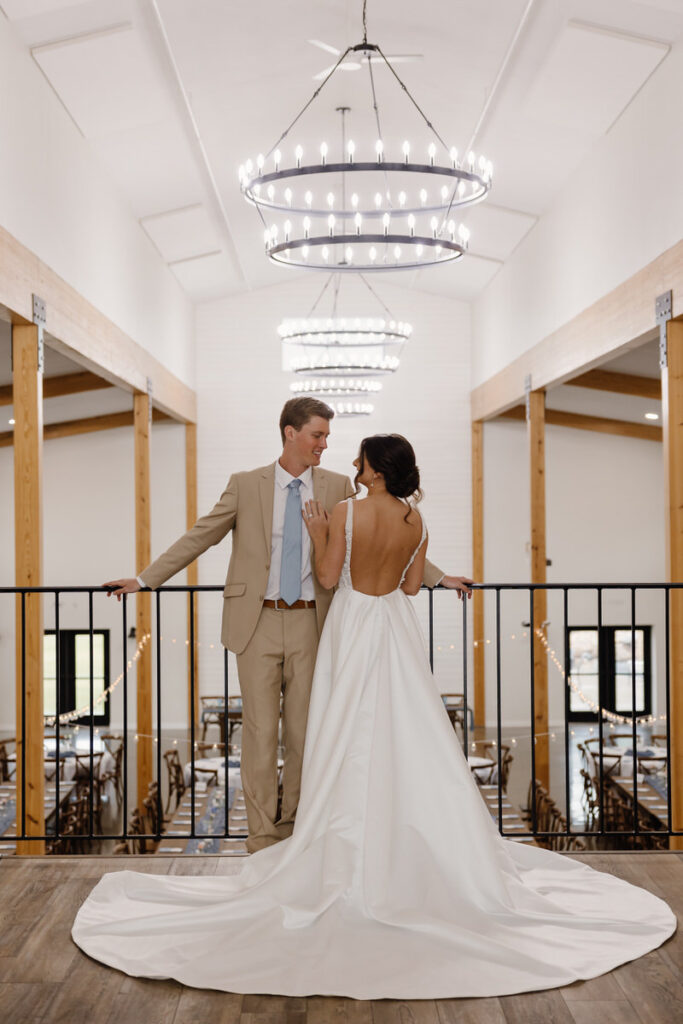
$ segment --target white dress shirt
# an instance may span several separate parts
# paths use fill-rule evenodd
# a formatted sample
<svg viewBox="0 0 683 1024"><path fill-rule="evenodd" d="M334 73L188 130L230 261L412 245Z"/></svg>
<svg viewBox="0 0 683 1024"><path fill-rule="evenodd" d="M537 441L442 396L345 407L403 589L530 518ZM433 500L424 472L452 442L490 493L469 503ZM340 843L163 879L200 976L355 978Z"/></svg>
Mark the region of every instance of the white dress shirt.
<svg viewBox="0 0 683 1024"><path fill-rule="evenodd" d="M306 501L314 499L312 469L308 468L297 478L290 475L277 461L275 465L275 480L273 506L273 523L272 528L270 570L265 595L266 600L275 600L280 598L280 580L285 512L288 493L288 486L292 480L297 479L301 481L300 493L302 510ZM315 595L311 563L311 544L309 535L302 518L301 526L302 536L301 599L311 601L315 599Z"/></svg>

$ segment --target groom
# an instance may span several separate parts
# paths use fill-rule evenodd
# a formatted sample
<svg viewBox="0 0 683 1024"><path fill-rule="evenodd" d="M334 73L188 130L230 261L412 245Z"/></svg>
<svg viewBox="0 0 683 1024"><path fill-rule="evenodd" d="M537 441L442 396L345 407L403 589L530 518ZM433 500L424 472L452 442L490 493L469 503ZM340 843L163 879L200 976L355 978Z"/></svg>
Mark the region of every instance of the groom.
<svg viewBox="0 0 683 1024"><path fill-rule="evenodd" d="M243 710L241 775L248 820L247 851L254 852L291 835L299 797L301 769L311 684L320 633L334 592L321 587L312 568L310 540L300 514L307 500L317 500L330 514L337 503L356 493L348 477L318 468L326 446L334 411L318 399L306 397L286 401L279 421L283 448L280 458L270 466L233 474L215 507L137 577L106 583L116 595L135 592L144 586L156 589L233 529L233 545L224 593L222 644L236 654ZM469 580L446 576L428 562L425 569L425 583L465 590ZM277 752L281 694L284 698L282 736L285 749L280 813L278 818Z"/></svg>

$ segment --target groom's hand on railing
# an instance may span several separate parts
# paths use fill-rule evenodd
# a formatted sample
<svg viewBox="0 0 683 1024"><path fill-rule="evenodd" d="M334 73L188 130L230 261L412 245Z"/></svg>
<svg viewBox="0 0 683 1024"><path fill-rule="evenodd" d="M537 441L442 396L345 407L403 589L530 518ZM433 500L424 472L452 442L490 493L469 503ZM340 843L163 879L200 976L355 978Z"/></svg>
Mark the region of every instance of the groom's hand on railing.
<svg viewBox="0 0 683 1024"><path fill-rule="evenodd" d="M439 584L448 589L454 589L458 591L458 597L461 601L464 597L471 598L472 594L471 585L474 581L470 578L444 575Z"/></svg>
<svg viewBox="0 0 683 1024"><path fill-rule="evenodd" d="M115 595L120 602L122 594L134 593L140 591L141 588L136 578L126 578L110 581L101 585L108 590L107 597Z"/></svg>

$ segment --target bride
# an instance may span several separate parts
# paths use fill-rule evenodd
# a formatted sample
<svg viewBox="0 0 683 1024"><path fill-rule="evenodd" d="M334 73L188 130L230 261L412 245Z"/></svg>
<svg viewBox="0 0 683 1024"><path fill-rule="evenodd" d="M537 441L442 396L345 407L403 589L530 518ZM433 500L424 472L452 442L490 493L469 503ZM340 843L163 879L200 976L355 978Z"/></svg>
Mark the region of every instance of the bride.
<svg viewBox="0 0 683 1024"><path fill-rule="evenodd" d="M494 996L555 987L596 976L657 947L676 930L676 918L664 902L644 890L558 854L502 839L483 803L431 675L418 621L408 596L419 590L427 545L426 527L412 500L421 496L413 449L402 436L366 437L354 465L368 498L338 504L329 519L315 502L303 512L314 545L316 573L324 586L339 585L320 641L307 728L300 803L292 837L252 855L238 876L161 876L124 871L104 875L78 912L71 934L88 955L135 976L176 979L186 985L243 993L350 996L360 999Z"/></svg>

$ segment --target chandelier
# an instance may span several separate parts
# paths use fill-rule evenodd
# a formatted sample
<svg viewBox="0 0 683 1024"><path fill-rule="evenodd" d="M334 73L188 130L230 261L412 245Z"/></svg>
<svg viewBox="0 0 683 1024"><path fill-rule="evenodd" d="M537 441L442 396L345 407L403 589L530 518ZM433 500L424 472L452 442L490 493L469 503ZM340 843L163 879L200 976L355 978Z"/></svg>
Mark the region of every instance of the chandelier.
<svg viewBox="0 0 683 1024"><path fill-rule="evenodd" d="M404 270L439 265L461 259L468 248L469 230L450 216L454 209L469 206L485 198L492 184L492 164L471 152L463 156L444 142L378 45L367 42L366 0L363 9L363 41L344 50L334 67L268 153L246 161L239 169L240 188L246 200L255 206L263 223L265 252L273 262L294 267L341 272ZM349 107L336 108L342 113L342 139L340 148L332 150L324 140L313 156L299 143L283 152L280 147L298 121L348 56L364 58L368 68L378 137L373 150L365 151L346 138L344 115ZM424 121L433 139L422 153L411 152L410 141L404 141L398 153L386 148L382 136L373 72L374 62L384 63Z"/></svg>

